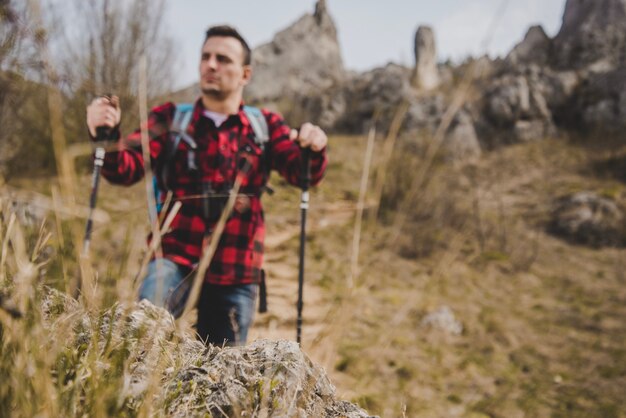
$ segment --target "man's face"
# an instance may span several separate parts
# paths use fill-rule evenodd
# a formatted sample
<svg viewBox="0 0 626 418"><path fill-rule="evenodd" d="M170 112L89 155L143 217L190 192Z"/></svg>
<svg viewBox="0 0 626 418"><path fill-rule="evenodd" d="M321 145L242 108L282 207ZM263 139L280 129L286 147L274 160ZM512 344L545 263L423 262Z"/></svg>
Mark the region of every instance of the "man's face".
<svg viewBox="0 0 626 418"><path fill-rule="evenodd" d="M223 100L230 97L234 94L242 95L243 87L249 82L251 74L251 66L243 64L244 58L244 48L236 38L216 36L208 38L202 48L200 67L200 86L203 94L219 100Z"/></svg>

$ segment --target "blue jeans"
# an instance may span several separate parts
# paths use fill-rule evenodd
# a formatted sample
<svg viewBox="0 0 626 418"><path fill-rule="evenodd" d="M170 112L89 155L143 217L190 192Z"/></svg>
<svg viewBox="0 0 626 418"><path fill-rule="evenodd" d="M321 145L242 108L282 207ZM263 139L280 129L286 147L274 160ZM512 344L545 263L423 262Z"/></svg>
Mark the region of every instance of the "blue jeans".
<svg viewBox="0 0 626 418"><path fill-rule="evenodd" d="M221 345L225 343L230 346L237 345L242 345L246 343L248 331L253 319L258 288L258 284L228 285L216 285L204 283L198 303L198 310L197 333L201 340L208 344ZM139 299L147 299L157 306L164 307L176 317L181 315L188 297L193 277L190 270L175 263L168 259L152 260L148 267L148 272L140 288ZM160 280L162 289L157 296L158 287Z"/></svg>
<svg viewBox="0 0 626 418"><path fill-rule="evenodd" d="M255 304L258 291L258 284L227 285L227 286L204 283L198 305L198 313L197 332L201 340L216 345L225 344L229 346L244 345L247 339L248 330L252 323L255 310Z"/></svg>
<svg viewBox="0 0 626 418"><path fill-rule="evenodd" d="M139 299L146 299L153 303L154 305L165 308L177 318L181 315L188 297L193 277L190 269L181 266L166 258L162 258L157 260L153 260L149 263L147 275L144 279L139 292Z"/></svg>

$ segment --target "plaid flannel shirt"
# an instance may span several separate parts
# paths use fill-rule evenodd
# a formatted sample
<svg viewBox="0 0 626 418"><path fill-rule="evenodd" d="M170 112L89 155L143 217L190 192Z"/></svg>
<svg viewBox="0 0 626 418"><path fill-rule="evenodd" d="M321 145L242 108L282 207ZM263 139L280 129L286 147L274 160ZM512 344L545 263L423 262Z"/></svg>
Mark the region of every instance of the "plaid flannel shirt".
<svg viewBox="0 0 626 418"><path fill-rule="evenodd" d="M233 212L227 223L205 278L208 283L223 285L258 283L260 279L265 231L263 211L260 199L261 191L267 180L263 165L262 150L255 142L253 129L241 105L238 113L230 116L218 128L204 113L203 103L199 99L195 104L192 118L186 132L197 142L196 159L198 174L189 173L187 143L180 141L169 165L168 188L183 205L171 224L170 231L162 237L162 247L164 256L181 265L192 268L196 267L202 252L205 231L214 229L214 222L208 222L203 215L203 200L201 194L200 183L210 183L215 190L223 190L225 194L229 186L233 184L242 160L247 159L251 167L244 176L240 191L249 197L249 209ZM263 109L262 112L267 121L270 139L266 145L267 157L264 162L293 185L299 185L301 169L301 155L299 146L289 139L290 130L281 116ZM140 130L119 141L118 150L106 154L102 173L111 183L129 185L136 183L143 177L144 171L140 140ZM152 167L161 168L168 145L172 143L168 130L175 112L175 104L167 103L153 109L149 115L148 126ZM325 149L320 152L311 154L311 185L321 182L327 163ZM113 134L119 136L119 129Z"/></svg>

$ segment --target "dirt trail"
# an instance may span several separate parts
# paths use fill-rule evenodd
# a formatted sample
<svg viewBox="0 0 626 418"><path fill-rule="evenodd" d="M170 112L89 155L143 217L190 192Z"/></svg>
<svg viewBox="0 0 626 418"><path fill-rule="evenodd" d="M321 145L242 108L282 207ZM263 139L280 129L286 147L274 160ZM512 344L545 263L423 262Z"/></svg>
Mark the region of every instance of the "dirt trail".
<svg viewBox="0 0 626 418"><path fill-rule="evenodd" d="M296 340L297 299L298 295L298 259L300 227L299 218L283 220L282 227L268 218L267 237L265 243L266 252L265 265L268 293L268 313L256 314L255 321L249 335L249 342L259 338ZM302 343L312 342L324 328L330 306L322 289L308 281L305 262L305 274ZM307 220L307 234L317 232L333 226L343 225L351 220L354 215L355 205L350 202L342 201L317 207L310 211ZM290 241L290 245L283 245Z"/></svg>

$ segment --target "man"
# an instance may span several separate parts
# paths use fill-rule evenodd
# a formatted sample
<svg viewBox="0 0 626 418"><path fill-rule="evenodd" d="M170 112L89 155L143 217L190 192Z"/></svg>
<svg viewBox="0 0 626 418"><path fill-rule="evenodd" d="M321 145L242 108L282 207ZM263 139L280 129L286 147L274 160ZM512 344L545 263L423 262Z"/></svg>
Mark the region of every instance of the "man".
<svg viewBox="0 0 626 418"><path fill-rule="evenodd" d="M173 292L188 282L199 262L205 242L209 239L221 209L215 202L221 202L231 189L238 174L244 176L235 209L227 222L217 250L207 271L198 305L197 333L206 343L235 345L245 343L252 320L260 280L263 254L264 224L260 196L266 183L269 169L274 169L291 184L298 185L302 168L301 149L310 148L311 184L316 185L321 180L327 164L326 153L327 135L318 127L306 122L298 131L289 129L280 115L262 109L262 114L268 126L269 138L264 152L256 142L251 122L242 105L242 94L252 75L250 47L239 33L230 26L215 26L207 31L199 65L201 96L194 105L192 117L186 131L198 147L192 150L188 141L180 141L172 151L172 136L169 132L176 106L171 102L152 109L148 123L150 134L150 155L160 188L171 190L174 200L180 200L182 206L162 240L163 260L152 260L140 290L140 298L146 298L176 314L181 310L181 302L172 300ZM130 185L140 180L144 173L139 130L120 141L119 151L107 153L101 173L112 183ZM110 137L119 138L120 111L117 98L97 98L87 107L87 124L93 140L99 126L111 129Z"/></svg>

